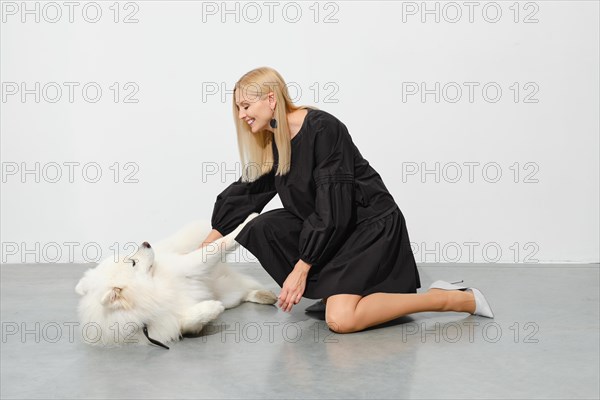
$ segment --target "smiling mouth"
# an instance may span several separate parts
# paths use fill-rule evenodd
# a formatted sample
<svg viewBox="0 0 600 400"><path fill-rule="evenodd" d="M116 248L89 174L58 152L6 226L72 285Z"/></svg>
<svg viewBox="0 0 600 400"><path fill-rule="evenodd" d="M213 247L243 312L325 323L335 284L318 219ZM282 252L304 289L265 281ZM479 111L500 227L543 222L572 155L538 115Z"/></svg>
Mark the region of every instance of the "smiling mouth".
<svg viewBox="0 0 600 400"><path fill-rule="evenodd" d="M246 122L251 126L252 126L252 125L255 121L255 119L251 119Z"/></svg>

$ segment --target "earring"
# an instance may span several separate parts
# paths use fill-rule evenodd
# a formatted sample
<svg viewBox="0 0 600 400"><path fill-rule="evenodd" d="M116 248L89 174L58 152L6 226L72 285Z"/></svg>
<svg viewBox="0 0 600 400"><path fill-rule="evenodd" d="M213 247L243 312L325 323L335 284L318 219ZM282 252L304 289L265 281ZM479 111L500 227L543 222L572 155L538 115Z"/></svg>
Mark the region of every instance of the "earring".
<svg viewBox="0 0 600 400"><path fill-rule="evenodd" d="M277 120L274 118L273 118L270 120L270 124L271 128L277 128ZM273 109L273 116L275 112Z"/></svg>

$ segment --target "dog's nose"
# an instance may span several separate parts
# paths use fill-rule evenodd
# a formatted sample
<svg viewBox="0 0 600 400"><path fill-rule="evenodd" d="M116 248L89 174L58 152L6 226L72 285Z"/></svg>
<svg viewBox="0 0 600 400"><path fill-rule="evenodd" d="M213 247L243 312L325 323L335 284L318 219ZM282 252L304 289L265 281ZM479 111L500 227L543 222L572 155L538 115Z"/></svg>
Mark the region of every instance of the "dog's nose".
<svg viewBox="0 0 600 400"><path fill-rule="evenodd" d="M149 243L148 242L144 242L143 241L142 246L146 248L150 248L151 247Z"/></svg>

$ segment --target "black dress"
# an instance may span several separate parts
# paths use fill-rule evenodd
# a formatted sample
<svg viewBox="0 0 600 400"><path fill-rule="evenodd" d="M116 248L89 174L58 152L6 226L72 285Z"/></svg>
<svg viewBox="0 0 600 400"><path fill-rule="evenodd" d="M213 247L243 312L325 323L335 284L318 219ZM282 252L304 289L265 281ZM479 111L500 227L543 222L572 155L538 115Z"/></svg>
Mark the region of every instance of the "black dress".
<svg viewBox="0 0 600 400"><path fill-rule="evenodd" d="M299 259L311 264L303 297L315 299L337 294L356 294L364 296L375 292L398 293L416 293L416 289L421 287L419 274L411 247L404 217L379 175L360 154L344 124L328 112L309 108L301 129L291 140L292 150L290 172L284 176L275 176L278 159L277 147L272 141L275 165L271 171L252 182L242 182L240 177L217 196L211 220L212 227L224 235L229 234L253 212L260 213L269 201L278 193L284 208L271 210L261 214L246 224L235 240L251 252L274 280L281 286Z"/></svg>

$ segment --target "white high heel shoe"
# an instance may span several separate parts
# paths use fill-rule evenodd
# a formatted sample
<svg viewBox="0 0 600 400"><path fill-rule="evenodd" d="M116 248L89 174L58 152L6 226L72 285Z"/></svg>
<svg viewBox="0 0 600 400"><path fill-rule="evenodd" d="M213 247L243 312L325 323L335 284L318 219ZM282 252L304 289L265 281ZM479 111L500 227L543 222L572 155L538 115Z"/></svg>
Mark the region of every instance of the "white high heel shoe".
<svg viewBox="0 0 600 400"><path fill-rule="evenodd" d="M429 289L459 290L466 290L470 291L474 294L476 305L476 311L471 315L478 315L490 318L494 318L493 313L489 304L483 295L478 289L462 286L456 285L455 283L463 282L462 280L457 282L451 283L442 280L438 280L430 285Z"/></svg>

